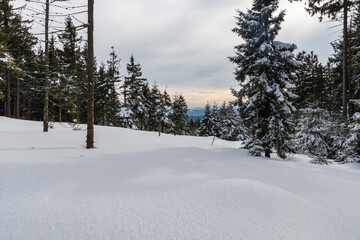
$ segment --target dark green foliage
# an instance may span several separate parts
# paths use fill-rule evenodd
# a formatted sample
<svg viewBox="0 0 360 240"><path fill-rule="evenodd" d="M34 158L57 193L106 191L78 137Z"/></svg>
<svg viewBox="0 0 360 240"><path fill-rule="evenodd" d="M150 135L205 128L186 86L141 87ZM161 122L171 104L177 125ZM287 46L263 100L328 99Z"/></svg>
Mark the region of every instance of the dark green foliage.
<svg viewBox="0 0 360 240"><path fill-rule="evenodd" d="M183 96L181 94L179 95L175 95L174 98L172 106L172 113L170 114L170 118L172 122L172 128L171 132L175 135L184 135L189 133L188 122L189 124L189 117L187 113L187 105L185 100Z"/></svg>
<svg viewBox="0 0 360 240"><path fill-rule="evenodd" d="M200 123L200 126L197 132L197 135L200 136L211 136L212 134L212 132L210 128L211 114L211 110L210 105L208 102L205 107L205 110L204 115Z"/></svg>
<svg viewBox="0 0 360 240"><path fill-rule="evenodd" d="M275 150L279 157L285 158L287 152L291 152L291 146L287 143L293 130L293 123L290 117L295 110L291 102L296 96L288 90L296 88L292 83L295 79L294 73L299 62L295 61L293 52L297 47L293 44L289 44L275 41L275 38L281 28L280 24L284 21L285 11L277 12L279 1L275 0L270 1L260 0L255 0L252 9L245 13L238 11L237 22L237 27L232 31L244 39L245 43L235 46L236 52L236 56L229 59L236 64L235 76L241 87L240 91L233 90L233 94L237 99L244 125L249 129L253 142L248 142L247 147L251 147L250 152L259 156L258 150L263 149L267 157L270 157L270 151Z"/></svg>
<svg viewBox="0 0 360 240"><path fill-rule="evenodd" d="M297 54L296 59L303 64L298 68L297 72L297 77L295 83L296 86L295 93L298 97L295 101L297 108L305 108L309 103L316 104L320 107L323 107L326 102L325 95L327 94L324 92L325 88L324 69L319 61L317 56L312 51L309 55L304 51Z"/></svg>

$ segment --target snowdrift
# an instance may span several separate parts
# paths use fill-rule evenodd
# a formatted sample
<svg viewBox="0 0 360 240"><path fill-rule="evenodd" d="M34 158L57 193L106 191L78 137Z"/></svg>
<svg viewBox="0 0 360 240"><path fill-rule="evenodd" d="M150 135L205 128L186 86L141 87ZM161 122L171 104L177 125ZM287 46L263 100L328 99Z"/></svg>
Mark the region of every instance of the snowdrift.
<svg viewBox="0 0 360 240"><path fill-rule="evenodd" d="M97 149L85 150L85 131L74 131L67 124L58 124L48 133L42 133L42 123L9 119L0 116L0 239L45 240L51 239L84 240L154 239L158 240L181 239L207 240L212 239L318 239L360 239L360 208L358 204L360 197L360 170L358 165L333 166L318 166L305 163L298 155L285 160L248 157L247 151L239 149L240 143L217 140L211 147L212 138L163 135L159 138L157 133L135 131L119 128L95 127L95 144Z"/></svg>

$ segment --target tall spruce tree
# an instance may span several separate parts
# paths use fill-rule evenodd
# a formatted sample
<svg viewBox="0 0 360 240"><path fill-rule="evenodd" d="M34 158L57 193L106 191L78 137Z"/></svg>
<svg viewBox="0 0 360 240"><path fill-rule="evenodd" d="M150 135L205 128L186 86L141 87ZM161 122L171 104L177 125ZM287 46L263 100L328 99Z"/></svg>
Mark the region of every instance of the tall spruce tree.
<svg viewBox="0 0 360 240"><path fill-rule="evenodd" d="M301 67L296 71L297 77L295 82L296 86L295 93L298 97L295 102L298 109L306 108L309 103L314 104L316 103L317 106L323 108L326 101L326 93L324 92L325 88L324 69L319 61L317 56L313 52L307 53L304 51L298 53L296 57L297 60L302 63Z"/></svg>
<svg viewBox="0 0 360 240"><path fill-rule="evenodd" d="M19 118L20 114L20 94L24 95L26 89L21 88L24 82L30 81L30 74L25 74L25 71L29 71L33 61L34 55L33 47L36 43L36 40L30 32L31 28L28 21L24 21L19 12L15 10L9 0L4 0L0 2L0 42L6 50L6 52L13 58L13 63L17 65L17 69L22 71L12 71L15 69L11 66L2 68L2 77L5 81L6 87L4 93L6 96L5 101L6 103L4 111L6 116L14 116ZM0 105L4 107L4 104Z"/></svg>
<svg viewBox="0 0 360 240"><path fill-rule="evenodd" d="M248 135L246 130L242 124L240 119L239 117L235 112L235 110L231 102L226 107L226 104L224 103L221 109L220 114L221 126L220 139L222 139L232 141L243 141L247 139Z"/></svg>
<svg viewBox="0 0 360 240"><path fill-rule="evenodd" d="M116 126L117 124L117 115L119 111L120 107L119 95L116 90L117 88L118 90L118 86L120 83L120 59L118 59L117 55L114 49L112 46L110 56L110 60L107 61L108 66L107 75L108 89L107 93L109 101L108 104L107 112L109 115L109 120L112 126Z"/></svg>
<svg viewBox="0 0 360 240"><path fill-rule="evenodd" d="M311 16L313 16L316 14L320 14L319 20L322 21L324 16L337 20L337 19L342 18L343 22L343 29L342 52L343 59L342 64L342 101L342 115L344 120L347 120L348 114L348 110L349 78L348 74L349 74L348 68L349 62L349 58L348 23L349 10L351 6L359 2L356 0L306 0L307 4L306 9ZM289 0L290 2L295 1L302 1L300 0Z"/></svg>
<svg viewBox="0 0 360 240"><path fill-rule="evenodd" d="M188 108L184 97L180 94L181 95L175 95L174 98L172 106L172 112L170 116L170 118L173 124L172 131L173 135L183 135L187 134L189 129L188 130L189 117L187 112Z"/></svg>
<svg viewBox="0 0 360 240"><path fill-rule="evenodd" d="M94 117L95 124L106 126L107 124L106 109L106 105L108 102L108 95L109 89L106 74L106 68L105 63L101 62L98 70L96 75L95 76L95 84L94 101L94 105L95 113Z"/></svg>
<svg viewBox="0 0 360 240"><path fill-rule="evenodd" d="M71 115L70 121L76 119L76 123L80 123L80 117L81 111L80 107L81 103L81 94L84 90L83 78L82 80L78 74L80 68L84 69L84 66L80 66L81 48L80 44L82 39L78 35L76 28L74 25L71 17L67 17L65 20L65 29L63 33L59 35L59 39L62 44L62 49L60 53L61 66L63 79L62 80L61 86L63 86L65 91L63 91L64 95L61 99L64 99L65 104L65 109L68 109ZM60 104L60 105L62 109L62 104Z"/></svg>
<svg viewBox="0 0 360 240"><path fill-rule="evenodd" d="M354 16L351 33L350 40L351 38L351 46L350 50L351 54L350 59L351 59L350 63L351 69L351 85L349 85L350 89L349 90L349 98L356 99L360 99L360 3L359 1L356 5L354 12ZM359 106L354 104L351 105L353 105L352 110L353 108L353 112L359 111Z"/></svg>
<svg viewBox="0 0 360 240"><path fill-rule="evenodd" d="M200 123L200 126L197 132L197 135L200 136L211 136L210 122L211 114L211 107L209 103L207 103L205 107L205 109L203 117Z"/></svg>
<svg viewBox="0 0 360 240"><path fill-rule="evenodd" d="M292 83L295 77L294 73L298 63L294 58L293 52L297 47L293 44L282 43L274 40L281 28L280 24L284 21L285 11L281 11L277 16L273 16L278 11L279 0L255 0L253 4L252 9L245 13L238 11L237 22L237 27L232 30L246 42L235 47L236 51L236 56L230 58L231 62L235 63L237 67L235 72L236 78L242 88L240 91L233 90L233 94L238 98L237 103L239 104L241 116L245 125L249 128L252 139L247 145L251 153L258 156L261 152L265 152L265 157L269 157L273 148L279 157L286 158L286 153L292 151L292 147L287 142L293 130L294 126L291 120L291 115L295 110L291 102L296 96L289 91L295 87Z"/></svg>
<svg viewBox="0 0 360 240"><path fill-rule="evenodd" d="M135 59L132 54L130 61L127 65L128 76L126 77L122 86L123 91L122 92L124 96L124 103L125 107L129 109L132 113L134 117L135 125L136 123L138 129L143 130L146 113L145 103L146 97L150 92L147 81L146 79L142 77L142 71L141 67L139 63L135 63Z"/></svg>

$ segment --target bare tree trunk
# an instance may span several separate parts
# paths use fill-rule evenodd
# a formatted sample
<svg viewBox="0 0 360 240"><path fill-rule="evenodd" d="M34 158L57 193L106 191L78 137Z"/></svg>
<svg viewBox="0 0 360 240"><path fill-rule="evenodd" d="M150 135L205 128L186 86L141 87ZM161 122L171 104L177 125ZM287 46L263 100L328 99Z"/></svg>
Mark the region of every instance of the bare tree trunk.
<svg viewBox="0 0 360 240"><path fill-rule="evenodd" d="M161 121L159 124L158 131L159 129L159 138L161 136L161 132L162 126L163 125Z"/></svg>
<svg viewBox="0 0 360 240"><path fill-rule="evenodd" d="M347 64L348 56L347 52L348 50L348 25L347 27L348 21L347 22L348 14L348 8L347 6L348 0L344 0L344 12L343 31L343 120L346 121L347 119L347 106L348 106L347 102L348 98L347 94L348 76Z"/></svg>
<svg viewBox="0 0 360 240"><path fill-rule="evenodd" d="M102 107L102 125L105 126L105 108L103 104Z"/></svg>
<svg viewBox="0 0 360 240"><path fill-rule="evenodd" d="M29 96L28 101L28 116L27 116L30 121L31 118L31 100Z"/></svg>
<svg viewBox="0 0 360 240"><path fill-rule="evenodd" d="M270 158L270 153L272 152L268 149L266 150L265 151L265 157Z"/></svg>
<svg viewBox="0 0 360 240"><path fill-rule="evenodd" d="M88 0L88 62L87 66L88 76L88 80L87 87L88 91L87 114L87 139L86 141L88 149L94 148L94 41L93 37L94 27L94 0Z"/></svg>
<svg viewBox="0 0 360 240"><path fill-rule="evenodd" d="M45 91L44 108L43 127L43 132L48 132L48 118L49 114L48 112L49 92L49 82L48 78L49 74L49 46L48 48L49 40L49 0L46 0L45 29Z"/></svg>
<svg viewBox="0 0 360 240"><path fill-rule="evenodd" d="M6 115L7 117L11 117L11 78L10 69L8 69L7 74L7 78L6 82L7 86L7 98Z"/></svg>
<svg viewBox="0 0 360 240"><path fill-rule="evenodd" d="M20 78L18 75L17 80L17 95L16 110L16 114L15 114L17 119L21 118L20 117Z"/></svg>
<svg viewBox="0 0 360 240"><path fill-rule="evenodd" d="M349 43L348 62L349 63L348 70L348 95L349 113L349 117L352 117L354 113L354 105L349 102L352 98L352 87L351 89L352 73L353 69L352 64L352 27L352 17L350 21L349 38Z"/></svg>
<svg viewBox="0 0 360 240"><path fill-rule="evenodd" d="M6 107L5 116L10 117L11 117L11 78L10 65L8 65L8 67L6 75L7 79L6 80L7 90L7 94ZM5 34L9 34L9 24L8 20L9 16L7 15L8 13L8 9L5 9L3 13L4 13L4 30ZM5 6L9 5L8 4L8 1L4 2L6 3Z"/></svg>
<svg viewBox="0 0 360 240"><path fill-rule="evenodd" d="M76 118L77 124L80 124L80 102L79 98L80 98L78 94L77 96L76 111Z"/></svg>
<svg viewBox="0 0 360 240"><path fill-rule="evenodd" d="M61 124L62 120L62 99L60 99L59 108L59 121Z"/></svg>

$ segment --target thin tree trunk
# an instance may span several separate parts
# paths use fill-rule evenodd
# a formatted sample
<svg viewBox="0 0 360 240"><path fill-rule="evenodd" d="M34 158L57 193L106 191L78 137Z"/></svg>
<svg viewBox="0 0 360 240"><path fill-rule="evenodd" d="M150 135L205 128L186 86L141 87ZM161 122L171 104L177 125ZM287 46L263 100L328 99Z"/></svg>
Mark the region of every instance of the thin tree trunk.
<svg viewBox="0 0 360 240"><path fill-rule="evenodd" d="M28 98L28 116L27 116L30 121L31 118L31 100L32 99Z"/></svg>
<svg viewBox="0 0 360 240"><path fill-rule="evenodd" d="M88 149L94 148L94 41L93 37L94 27L94 0L88 0L88 62L87 66L88 76L88 80L87 87L88 91L87 114L87 139L86 141Z"/></svg>
<svg viewBox="0 0 360 240"><path fill-rule="evenodd" d="M62 120L62 99L60 99L59 108L59 121L61 124Z"/></svg>
<svg viewBox="0 0 360 240"><path fill-rule="evenodd" d="M349 112L349 117L352 117L354 113L354 105L349 102L352 98L352 87L351 89L352 73L353 69L352 64L352 27L352 17L350 21L349 38L349 43L348 64L349 62L348 71L348 94Z"/></svg>
<svg viewBox="0 0 360 240"><path fill-rule="evenodd" d="M8 69L7 74L7 79L6 84L7 82L7 98L6 115L7 117L11 117L11 78L10 69Z"/></svg>
<svg viewBox="0 0 360 240"><path fill-rule="evenodd" d="M18 75L17 82L17 95L16 110L16 114L15 114L17 119L21 118L20 117L20 79Z"/></svg>
<svg viewBox="0 0 360 240"><path fill-rule="evenodd" d="M269 150L265 150L265 157L270 158L270 155L271 151Z"/></svg>
<svg viewBox="0 0 360 240"><path fill-rule="evenodd" d="M49 94L49 82L48 78L49 72L49 46L48 48L49 40L49 9L50 5L49 0L46 0L45 29L45 85L45 91L44 108L43 127L43 132L48 132L48 118L49 114L48 112Z"/></svg>
<svg viewBox="0 0 360 240"><path fill-rule="evenodd" d="M76 112L76 118L77 124L80 124L80 102L79 98L81 97L77 96Z"/></svg>
<svg viewBox="0 0 360 240"><path fill-rule="evenodd" d="M6 74L7 80L6 78L7 92L6 109L5 116L10 117L11 117L11 80L10 65L8 65L8 69ZM8 9L5 9L4 12L4 29L5 35L9 34L9 26L8 17L9 19L8 13ZM8 6L8 1L6 1L4 6Z"/></svg>
<svg viewBox="0 0 360 240"><path fill-rule="evenodd" d="M105 108L103 103L102 108L102 125L105 126Z"/></svg>
<svg viewBox="0 0 360 240"><path fill-rule="evenodd" d="M347 106L348 106L347 102L348 98L347 94L348 76L347 66L348 54L347 55L348 47L348 25L347 27L348 21L347 22L348 14L348 8L347 6L348 0L344 0L344 12L343 31L343 120L346 121L347 119Z"/></svg>

